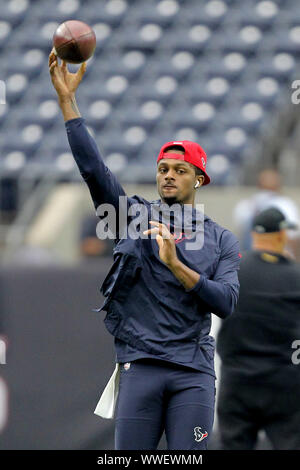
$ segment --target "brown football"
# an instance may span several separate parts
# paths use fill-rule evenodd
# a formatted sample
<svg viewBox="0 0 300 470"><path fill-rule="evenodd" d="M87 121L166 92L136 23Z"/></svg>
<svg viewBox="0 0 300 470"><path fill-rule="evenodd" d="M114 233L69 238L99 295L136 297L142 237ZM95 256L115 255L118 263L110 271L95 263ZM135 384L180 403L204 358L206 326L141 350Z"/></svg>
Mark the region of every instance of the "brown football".
<svg viewBox="0 0 300 470"><path fill-rule="evenodd" d="M94 53L96 46L96 35L92 28L87 24L81 21L75 20L69 20L59 25L53 36L53 45L58 56L60 58L68 63L79 64L89 59Z"/></svg>

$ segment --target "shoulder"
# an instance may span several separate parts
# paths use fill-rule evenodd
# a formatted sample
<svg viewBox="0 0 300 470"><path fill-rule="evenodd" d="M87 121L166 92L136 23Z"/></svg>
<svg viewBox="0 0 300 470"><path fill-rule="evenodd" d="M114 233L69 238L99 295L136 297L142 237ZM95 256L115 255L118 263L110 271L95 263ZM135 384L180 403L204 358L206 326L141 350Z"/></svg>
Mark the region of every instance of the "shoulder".
<svg viewBox="0 0 300 470"><path fill-rule="evenodd" d="M138 204L140 204L150 206L151 204L152 203L140 196L135 194L135 195L128 197L127 195L129 205Z"/></svg>
<svg viewBox="0 0 300 470"><path fill-rule="evenodd" d="M222 226L216 222L209 218L205 218L205 222L207 227L208 227L209 235L213 240L216 250L219 254L219 260L231 260L238 264L235 266L239 267L240 262L241 258L239 242L237 236L228 229Z"/></svg>
<svg viewBox="0 0 300 470"><path fill-rule="evenodd" d="M205 215L205 219L204 220L205 224L208 229L215 237L216 241L219 245L221 249L223 249L229 246L238 245L239 243L237 236L232 232L228 229L222 226L209 217Z"/></svg>

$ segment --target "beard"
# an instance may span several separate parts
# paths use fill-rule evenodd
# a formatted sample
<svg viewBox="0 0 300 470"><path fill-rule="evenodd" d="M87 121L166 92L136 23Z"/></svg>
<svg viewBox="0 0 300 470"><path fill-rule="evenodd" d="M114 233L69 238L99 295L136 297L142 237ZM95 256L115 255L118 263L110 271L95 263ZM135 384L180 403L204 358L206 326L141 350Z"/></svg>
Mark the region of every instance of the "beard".
<svg viewBox="0 0 300 470"><path fill-rule="evenodd" d="M170 196L168 197L164 197L162 198L164 202L170 206L176 203L180 203L180 200L179 202L177 196Z"/></svg>

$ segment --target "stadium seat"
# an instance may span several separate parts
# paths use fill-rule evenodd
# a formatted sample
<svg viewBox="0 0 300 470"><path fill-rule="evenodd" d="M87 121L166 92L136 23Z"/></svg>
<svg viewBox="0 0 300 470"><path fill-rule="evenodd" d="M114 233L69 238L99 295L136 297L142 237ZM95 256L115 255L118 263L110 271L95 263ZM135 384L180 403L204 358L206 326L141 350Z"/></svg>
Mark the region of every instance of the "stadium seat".
<svg viewBox="0 0 300 470"><path fill-rule="evenodd" d="M102 154L105 159L110 155L114 154L123 155L130 166L134 162L138 162L141 148L145 143L147 139L147 134L141 126L134 126L132 127L125 127L121 130L115 130L111 129L107 132L97 137L97 141Z"/></svg>
<svg viewBox="0 0 300 470"><path fill-rule="evenodd" d="M95 55L101 55L103 52L103 48L105 48L109 47L111 40L113 36L113 29L111 25L109 23L105 22L95 22L95 20L92 20L91 25L96 35L97 41L97 46L95 50Z"/></svg>
<svg viewBox="0 0 300 470"><path fill-rule="evenodd" d="M4 21L1 17L0 26L0 51L7 45L11 37L12 33L12 26L10 22L8 21Z"/></svg>
<svg viewBox="0 0 300 470"><path fill-rule="evenodd" d="M239 107L235 108L231 107L231 109L223 111L222 115L219 115L219 119L222 120L225 129L236 128L241 128L245 132L247 136L253 135L257 135L263 132L266 119L266 114L262 105L256 102L248 102Z"/></svg>
<svg viewBox="0 0 300 470"><path fill-rule="evenodd" d="M206 102L210 103L216 107L221 106L225 102L229 95L231 87L228 81L222 77L214 76L204 82L200 80L193 79L193 80L187 82L187 87L183 90L183 94L187 99L191 106L196 102Z"/></svg>
<svg viewBox="0 0 300 470"><path fill-rule="evenodd" d="M59 150L55 149L54 156L55 154L54 162L53 160L53 165L56 170L62 174L66 175L66 174L71 172L71 173L77 170L77 167L70 149L66 151L62 151L60 152Z"/></svg>
<svg viewBox="0 0 300 470"><path fill-rule="evenodd" d="M216 126L216 130L212 131L208 139L206 137L203 141L203 145L205 149L208 156L208 161L210 155L225 155L232 165L239 164L243 161L244 156L249 144L249 140L247 135L244 129L240 127L233 127L223 128L219 126Z"/></svg>
<svg viewBox="0 0 300 470"><path fill-rule="evenodd" d="M147 130L144 126L140 125L129 125L131 124L127 122L123 126L121 139L129 150L130 153L132 150L137 151L146 142L147 138Z"/></svg>
<svg viewBox="0 0 300 470"><path fill-rule="evenodd" d="M285 8L283 12L280 12L281 24L282 25L286 25L290 27L295 27L300 26L300 19L299 4L296 0L292 0L289 4L285 4Z"/></svg>
<svg viewBox="0 0 300 470"><path fill-rule="evenodd" d="M208 156L207 163L207 172L210 176L212 185L225 186L231 184L232 180L232 173L234 170L234 166L228 157L224 152L220 153L211 152Z"/></svg>
<svg viewBox="0 0 300 470"><path fill-rule="evenodd" d="M94 62L93 67L92 74L94 79L101 77L102 75L107 76L111 75L114 76L123 76L130 82L135 79L139 77L142 72L145 68L147 60L146 55L142 52L134 49L120 54L111 54L108 58L104 57Z"/></svg>
<svg viewBox="0 0 300 470"><path fill-rule="evenodd" d="M30 10L30 0L10 0L6 2L2 2L1 7L1 21L9 23L13 28L17 27L19 25L24 21L28 14Z"/></svg>
<svg viewBox="0 0 300 470"><path fill-rule="evenodd" d="M263 108L271 109L278 105L283 98L284 101L284 96L282 93L279 82L271 77L263 77L258 79L254 84L239 90L240 97L241 101L245 103L250 102L256 102L260 104Z"/></svg>
<svg viewBox="0 0 300 470"><path fill-rule="evenodd" d="M134 106L126 107L120 114L120 122L122 126L131 127L137 126L141 126L145 129L147 133L151 131L155 126L159 125L161 120L166 118L165 117L164 109L162 105L159 101L150 100L142 102L140 106Z"/></svg>
<svg viewBox="0 0 300 470"><path fill-rule="evenodd" d="M164 34L164 30L159 24L153 23L147 23L149 24L140 25L136 28L128 27L124 29L123 34L120 38L120 45L125 51L134 49L142 51L146 53L153 53L163 41Z"/></svg>
<svg viewBox="0 0 300 470"><path fill-rule="evenodd" d="M44 153L47 154L51 154L53 161L55 160L57 155L64 153L70 152L70 148L67 136L66 131L63 125L59 125L55 124L57 125L53 127L52 132L45 132L40 151L41 155Z"/></svg>
<svg viewBox="0 0 300 470"><path fill-rule="evenodd" d="M236 21L241 27L254 26L258 28L263 31L269 30L274 24L280 13L277 0L276 1L264 0L252 2L252 5L248 5L238 10L237 15Z"/></svg>
<svg viewBox="0 0 300 470"><path fill-rule="evenodd" d="M216 109L211 103L205 102L195 102L191 107L181 108L181 113L173 113L170 117L170 121L174 126L175 131L181 128L190 128L195 130L198 134L209 129L213 123L215 118L216 113Z"/></svg>
<svg viewBox="0 0 300 470"><path fill-rule="evenodd" d="M98 130L102 128L107 122L110 118L112 113L112 105L109 100L101 99L92 99L84 115L88 125L92 125Z"/></svg>
<svg viewBox="0 0 300 470"><path fill-rule="evenodd" d="M6 133L4 142L1 146L4 153L8 153L17 151L24 152L27 157L29 158L33 157L36 152L39 148L42 142L43 136L43 130L41 126L32 124L24 127L20 129L13 129L9 132Z"/></svg>
<svg viewBox="0 0 300 470"><path fill-rule="evenodd" d="M279 82L283 83L287 83L287 82L296 70L296 62L294 58L291 54L283 53L279 53L272 56L273 57L262 58L258 68L259 74L262 77L269 77L273 78Z"/></svg>
<svg viewBox="0 0 300 470"><path fill-rule="evenodd" d="M130 2L125 0L109 0L105 3L104 7L99 8L99 4L98 0L94 0L85 8L84 13L85 20L88 24L92 24L93 22L97 22L109 24L111 27L116 28L118 27L127 15L129 15L130 9Z"/></svg>
<svg viewBox="0 0 300 470"><path fill-rule="evenodd" d="M39 125L46 131L49 131L56 123L59 116L60 118L60 111L57 100L44 100L39 103L34 107L30 104L23 106L23 112L20 116L18 122L24 126L32 124Z"/></svg>
<svg viewBox="0 0 300 470"><path fill-rule="evenodd" d="M102 80L101 77L91 80L88 88L83 89L81 95L90 103L96 100L104 100L114 104L118 103L122 98L128 92L129 84L129 80L123 75L111 75Z"/></svg>
<svg viewBox="0 0 300 470"><path fill-rule="evenodd" d="M7 151L1 148L1 155L0 168L2 177L6 177L5 176L18 178L18 176L22 174L28 163L27 157L24 151L21 150ZM14 192L12 191L10 198L14 198Z"/></svg>
<svg viewBox="0 0 300 470"><path fill-rule="evenodd" d="M285 29L280 30L276 35L274 48L277 53L288 53L293 55L298 59L300 55L300 24L299 26L295 26Z"/></svg>
<svg viewBox="0 0 300 470"><path fill-rule="evenodd" d="M9 104L12 105L16 104L25 94L29 83L27 76L23 73L17 73L8 76L5 81L6 85L6 98Z"/></svg>
<svg viewBox="0 0 300 470"><path fill-rule="evenodd" d="M134 182L135 177L144 182L153 182L153 160L164 142L174 139L194 140L207 147L211 160L209 170L213 177L213 184L233 184L242 174L244 156L254 154L258 135L267 131L277 110L290 102L292 80L299 78L300 36L300 19L299 0L208 0L201 2L197 0L108 0L100 4L99 0L54 0L51 4L45 0L9 0L1 3L0 42L1 77L6 87L6 105L0 103L0 150L2 156L10 155L6 168L27 168L30 163L34 171L39 171L44 164L45 171L54 171L72 180L77 174L71 163L70 152L56 93L51 85L47 63L54 31L60 23L70 18L83 20L95 28L97 40L95 55L89 59L84 81L78 92L77 99L81 113L105 157L121 178ZM69 70L74 73L79 66L69 65Z"/></svg>
<svg viewBox="0 0 300 470"><path fill-rule="evenodd" d="M225 35L220 39L220 47L223 52L227 54L232 53L239 53L246 57L250 58L254 56L257 52L263 39L263 33L261 29L256 26L249 25L251 26L245 26L237 31L227 31Z"/></svg>
<svg viewBox="0 0 300 470"><path fill-rule="evenodd" d="M149 69L148 67L148 77L154 80L160 76L166 75L166 72L171 76L178 82L184 80L191 74L196 63L196 59L193 54L184 50L166 54L164 53L156 54L155 61Z"/></svg>
<svg viewBox="0 0 300 470"><path fill-rule="evenodd" d="M208 65L207 77L211 78L216 77L216 76L224 78L228 81L233 82L241 79L246 73L247 60L242 54L235 52L224 55L223 58L217 57L210 62Z"/></svg>
<svg viewBox="0 0 300 470"><path fill-rule="evenodd" d="M169 28L172 24L177 23L180 18L180 3L176 0L161 0L159 1L149 1L145 4L137 1L132 11L130 17L130 21L134 24L138 25L139 24L141 25L154 23L159 25L163 28Z"/></svg>
<svg viewBox="0 0 300 470"><path fill-rule="evenodd" d="M0 126L6 121L9 111L9 104L7 103L1 103L1 100L0 102Z"/></svg>
<svg viewBox="0 0 300 470"><path fill-rule="evenodd" d="M46 66L48 57L39 49L31 49L23 54L11 54L10 58L10 62L6 68L6 75L23 74L30 80L37 77L41 72L42 68Z"/></svg>
<svg viewBox="0 0 300 470"><path fill-rule="evenodd" d="M53 0L51 3L51 8L43 2L36 2L34 6L33 13L35 18L39 18L40 21L45 22L43 21L57 22L59 24L70 19L81 19L81 4L80 0Z"/></svg>
<svg viewBox="0 0 300 470"><path fill-rule="evenodd" d="M171 50L175 52L182 51L187 51L195 56L199 56L204 54L208 49L213 47L216 42L216 36L210 27L202 23L198 22L198 23L188 28L186 27L182 27L166 30L163 40L164 49Z"/></svg>
<svg viewBox="0 0 300 470"><path fill-rule="evenodd" d="M20 32L20 34L17 38L17 42L19 46L22 51L26 51L29 49L42 49L45 54L49 54L51 50L52 46L52 41L53 35L60 23L60 21L54 19L50 21L46 19L43 21L40 20L35 23L31 24L26 24L24 28ZM35 34L31 34L33 27L35 30Z"/></svg>
<svg viewBox="0 0 300 470"><path fill-rule="evenodd" d="M201 19L201 23L207 25L209 28L214 29L221 27L222 23L225 19L227 15L231 15L229 9L225 1L219 0L210 0L206 2L193 2L193 7L188 7L184 8L182 13L188 22L192 24L196 23L198 19Z"/></svg>
<svg viewBox="0 0 300 470"><path fill-rule="evenodd" d="M169 104L175 96L179 86L178 81L172 76L168 74L157 77L155 80L147 80L144 84L144 86L139 85L135 90L136 97L139 102L143 101L156 101L160 102L164 106Z"/></svg>

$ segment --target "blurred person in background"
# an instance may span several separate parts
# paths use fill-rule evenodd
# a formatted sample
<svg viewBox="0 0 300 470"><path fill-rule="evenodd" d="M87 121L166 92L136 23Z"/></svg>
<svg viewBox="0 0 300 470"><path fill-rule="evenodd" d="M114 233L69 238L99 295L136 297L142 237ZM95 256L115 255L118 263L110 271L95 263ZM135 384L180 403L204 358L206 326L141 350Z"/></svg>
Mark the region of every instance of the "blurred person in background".
<svg viewBox="0 0 300 470"><path fill-rule="evenodd" d="M300 404L299 400L300 382L300 366L293 363L292 357L293 353L292 345L295 340L300 339L300 265L293 260L285 250L288 229L296 229L295 225L287 221L282 212L275 208L268 208L255 217L252 229L253 241L252 250L243 253L239 272L240 294L236 309L232 316L223 322L217 338L217 350L221 359L221 377L217 408L222 449L233 450L250 450L255 448L258 432L264 430L275 449L300 449Z"/></svg>
<svg viewBox="0 0 300 470"><path fill-rule="evenodd" d="M235 207L233 213L234 224L236 228L238 237L240 242L241 250L247 250L251 249L252 242L251 237L251 228L254 217L260 212L270 207L276 207L284 214L288 221L300 226L299 219L299 213L298 208L294 201L290 198L281 194L281 177L279 172L275 169L269 168L261 171L258 176L257 184L258 190L253 196L248 199L241 200ZM294 256L297 261L300 261L300 230L287 231L287 250Z"/></svg>
<svg viewBox="0 0 300 470"><path fill-rule="evenodd" d="M103 256L111 256L112 250L114 246L114 241L110 239L101 239L97 237L96 230L97 225L99 221L98 217L92 214L88 214L83 217L80 225L79 244L79 249L81 257L87 259L97 258Z"/></svg>

